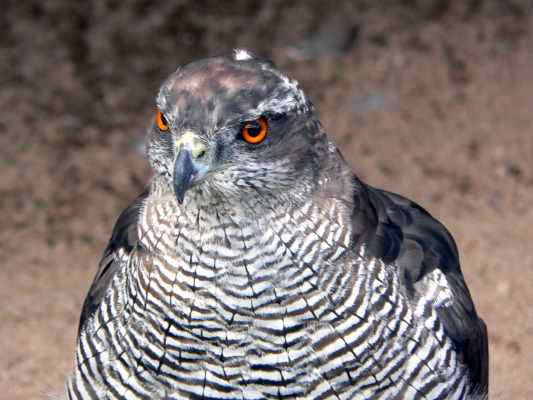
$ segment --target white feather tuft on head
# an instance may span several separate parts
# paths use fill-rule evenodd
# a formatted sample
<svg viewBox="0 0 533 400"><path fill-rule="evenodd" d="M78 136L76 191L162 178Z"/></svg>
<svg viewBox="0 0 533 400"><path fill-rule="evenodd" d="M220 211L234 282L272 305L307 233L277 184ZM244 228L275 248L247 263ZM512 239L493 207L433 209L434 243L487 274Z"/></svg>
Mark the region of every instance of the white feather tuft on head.
<svg viewBox="0 0 533 400"><path fill-rule="evenodd" d="M254 58L252 54L248 51L244 49L236 48L238 49L234 49L233 54L233 58L237 61L242 61L249 60Z"/></svg>

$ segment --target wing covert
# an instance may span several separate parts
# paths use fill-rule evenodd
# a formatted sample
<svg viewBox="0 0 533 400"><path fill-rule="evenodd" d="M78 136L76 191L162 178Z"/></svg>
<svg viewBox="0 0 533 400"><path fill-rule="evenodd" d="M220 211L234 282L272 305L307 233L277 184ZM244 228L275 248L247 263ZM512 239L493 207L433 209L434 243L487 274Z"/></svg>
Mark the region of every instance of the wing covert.
<svg viewBox="0 0 533 400"><path fill-rule="evenodd" d="M436 308L446 333L452 340L458 352L462 357L470 372L473 385L482 393L488 386L488 343L486 326L478 316L461 272L457 247L451 235L444 226L419 205L399 195L365 185L365 191L372 211L374 224L370 224L369 231L365 236L365 244L370 255L381 258L387 263L394 263L400 270L401 282L407 295L413 299L424 294L426 287L421 280L434 272L442 273L452 294L450 301Z"/></svg>
<svg viewBox="0 0 533 400"><path fill-rule="evenodd" d="M138 244L137 229L137 225L139 214L145 199L148 195L148 190L146 190L129 206L121 213L117 220L113 229L111 237L104 251L99 263L97 272L85 299L80 317L79 330L80 331L89 317L93 314L98 307L119 266L119 262L116 258L116 254L120 248L129 253Z"/></svg>

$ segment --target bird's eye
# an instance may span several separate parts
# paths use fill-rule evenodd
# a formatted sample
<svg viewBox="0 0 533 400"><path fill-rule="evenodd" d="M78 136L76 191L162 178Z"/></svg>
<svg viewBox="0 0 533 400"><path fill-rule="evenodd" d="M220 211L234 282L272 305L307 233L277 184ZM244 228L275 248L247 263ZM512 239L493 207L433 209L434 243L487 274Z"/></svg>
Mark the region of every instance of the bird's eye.
<svg viewBox="0 0 533 400"><path fill-rule="evenodd" d="M158 128L161 132L165 132L168 131L169 127L169 124L166 118L162 112L161 111L157 111L156 114L156 124Z"/></svg>
<svg viewBox="0 0 533 400"><path fill-rule="evenodd" d="M262 142L266 137L268 130L268 123L265 117L261 117L255 120L245 122L242 128L241 134L243 139L247 142L251 144L258 144Z"/></svg>

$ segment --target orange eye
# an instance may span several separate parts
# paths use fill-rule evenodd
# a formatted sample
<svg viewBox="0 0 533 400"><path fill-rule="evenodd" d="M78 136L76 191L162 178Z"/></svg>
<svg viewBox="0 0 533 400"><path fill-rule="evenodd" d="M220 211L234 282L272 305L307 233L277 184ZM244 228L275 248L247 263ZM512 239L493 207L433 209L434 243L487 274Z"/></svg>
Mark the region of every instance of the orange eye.
<svg viewBox="0 0 533 400"><path fill-rule="evenodd" d="M156 116L156 122L158 129L162 132L166 132L169 128L169 124L167 120L161 111L157 111Z"/></svg>
<svg viewBox="0 0 533 400"><path fill-rule="evenodd" d="M262 142L266 137L268 129L268 123L265 117L261 117L255 120L245 122L242 128L241 134L243 139L247 142L251 144L258 144Z"/></svg>

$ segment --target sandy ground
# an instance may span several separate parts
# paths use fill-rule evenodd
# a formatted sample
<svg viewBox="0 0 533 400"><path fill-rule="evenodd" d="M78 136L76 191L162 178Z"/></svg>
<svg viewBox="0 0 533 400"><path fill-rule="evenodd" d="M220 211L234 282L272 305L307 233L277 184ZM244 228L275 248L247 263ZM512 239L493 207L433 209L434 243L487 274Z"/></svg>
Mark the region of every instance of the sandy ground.
<svg viewBox="0 0 533 400"><path fill-rule="evenodd" d="M153 116L153 99L160 81L180 63L238 46L251 47L300 80L322 115L323 123L359 176L371 184L414 198L445 223L458 241L464 273L478 310L487 323L490 335L492 399L533 399L533 256L530 242L533 237L533 170L530 163L533 152L533 49L531 1L343 2L333 9L322 2L235 2L222 8L213 2L168 2L155 7L135 0L126 5L57 1L5 3L0 18L0 272L0 399L36 399L60 391L72 363L80 307L117 214L141 191L150 174L146 162L137 151L143 132Z"/></svg>

